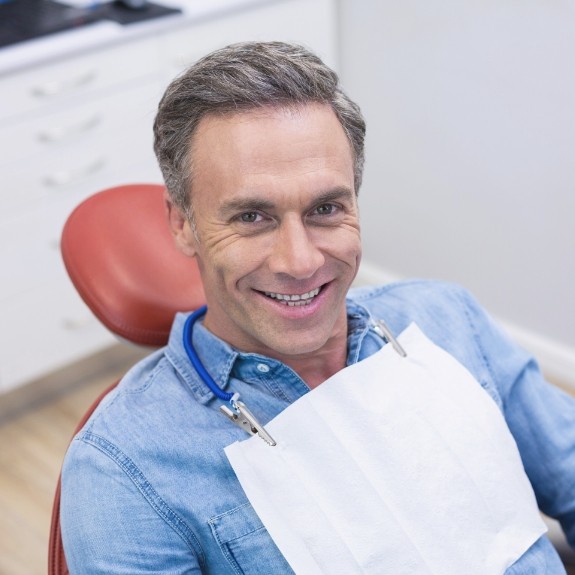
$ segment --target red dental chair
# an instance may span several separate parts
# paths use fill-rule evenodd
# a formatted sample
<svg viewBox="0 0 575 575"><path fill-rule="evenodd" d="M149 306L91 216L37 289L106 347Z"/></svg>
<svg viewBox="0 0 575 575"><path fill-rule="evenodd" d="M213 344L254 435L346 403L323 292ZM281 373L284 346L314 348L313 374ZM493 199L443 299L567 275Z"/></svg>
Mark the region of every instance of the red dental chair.
<svg viewBox="0 0 575 575"><path fill-rule="evenodd" d="M62 232L61 251L68 274L79 294L98 319L110 330L121 338L136 344L158 347L166 344L175 312L193 310L205 304L205 296L196 264L177 250L168 226L163 197L165 189L163 185L147 184L117 186L100 192L84 200L70 215ZM48 555L48 575L69 575L61 539L59 508L60 504L60 482L58 480L53 505ZM76 432L81 428L105 395L116 386L116 381L98 397L78 425Z"/></svg>

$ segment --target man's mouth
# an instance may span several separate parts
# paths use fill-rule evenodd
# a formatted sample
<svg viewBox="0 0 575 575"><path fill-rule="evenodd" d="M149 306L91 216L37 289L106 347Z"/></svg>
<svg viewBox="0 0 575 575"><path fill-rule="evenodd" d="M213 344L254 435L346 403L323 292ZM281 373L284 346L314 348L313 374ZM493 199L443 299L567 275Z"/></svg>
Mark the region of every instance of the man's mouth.
<svg viewBox="0 0 575 575"><path fill-rule="evenodd" d="M273 292L263 292L266 296L276 300L283 305L292 306L302 306L309 305L319 293L321 288L318 288L302 294L281 294Z"/></svg>

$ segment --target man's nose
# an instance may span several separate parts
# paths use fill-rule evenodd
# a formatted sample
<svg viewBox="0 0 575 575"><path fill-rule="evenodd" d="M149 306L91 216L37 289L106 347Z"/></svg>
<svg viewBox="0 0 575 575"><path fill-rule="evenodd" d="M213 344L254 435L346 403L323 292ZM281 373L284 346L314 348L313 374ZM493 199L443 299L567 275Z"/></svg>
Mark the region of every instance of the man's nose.
<svg viewBox="0 0 575 575"><path fill-rule="evenodd" d="M270 270L274 273L286 274L297 279L308 279L325 263L325 258L322 252L314 243L313 236L302 221L298 218L286 218L281 224L277 231L275 241L269 259Z"/></svg>

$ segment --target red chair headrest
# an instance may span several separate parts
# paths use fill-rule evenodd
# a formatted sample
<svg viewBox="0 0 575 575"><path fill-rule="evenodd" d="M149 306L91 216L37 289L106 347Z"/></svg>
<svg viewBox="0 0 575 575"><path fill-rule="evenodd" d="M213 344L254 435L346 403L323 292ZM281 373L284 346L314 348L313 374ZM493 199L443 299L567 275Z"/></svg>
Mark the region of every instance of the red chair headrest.
<svg viewBox="0 0 575 575"><path fill-rule="evenodd" d="M101 322L114 333L134 343L156 346L166 344L175 312L195 310L206 302L196 261L181 254L176 247L168 225L163 198L164 186L152 184L138 184L114 187L95 194L84 201L69 216L62 233L61 250L65 265L72 282L84 301Z"/></svg>

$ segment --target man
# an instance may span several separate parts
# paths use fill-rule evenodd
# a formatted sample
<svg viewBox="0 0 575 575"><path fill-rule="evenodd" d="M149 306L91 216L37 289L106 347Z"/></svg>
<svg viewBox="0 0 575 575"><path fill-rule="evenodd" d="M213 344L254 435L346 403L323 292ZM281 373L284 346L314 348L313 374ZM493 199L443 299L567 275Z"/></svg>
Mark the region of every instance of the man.
<svg viewBox="0 0 575 575"><path fill-rule="evenodd" d="M263 437L270 421L335 375L386 348L377 319L384 319L396 335L415 322L428 337L463 365L498 407L519 448L523 466L542 511L560 519L572 545L575 541L575 410L572 400L543 381L533 360L501 334L474 300L459 287L434 282L414 281L348 292L360 264L361 250L357 196L361 182L365 126L358 108L341 90L336 75L304 48L278 43L248 43L228 47L203 58L169 86L160 104L155 124L155 149L166 183L169 221L178 249L198 262L207 298L207 312L176 317L168 345L134 367L72 442L63 468L61 520L66 556L71 573L210 573L282 574L294 572L250 503L223 449L248 435L219 411L229 397L237 408L237 397L248 406ZM564 573L561 562L546 536L536 536L506 568L505 574ZM360 572L387 573L382 564ZM459 541L443 541L443 545L456 549ZM417 452L404 455L417 462ZM406 568L405 573L430 572Z"/></svg>

